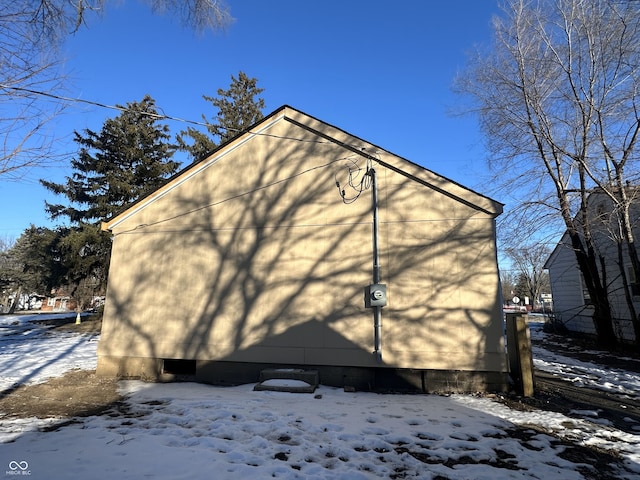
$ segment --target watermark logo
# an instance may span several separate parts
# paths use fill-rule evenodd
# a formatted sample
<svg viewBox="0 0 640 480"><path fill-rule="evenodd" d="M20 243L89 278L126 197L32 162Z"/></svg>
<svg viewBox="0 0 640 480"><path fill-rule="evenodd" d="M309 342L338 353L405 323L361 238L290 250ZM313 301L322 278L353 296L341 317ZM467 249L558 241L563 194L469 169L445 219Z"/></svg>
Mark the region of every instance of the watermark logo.
<svg viewBox="0 0 640 480"><path fill-rule="evenodd" d="M24 476L30 476L31 472L29 469L29 465L27 461L19 461L13 460L9 462L8 467L9 468L5 473L9 476L17 476L15 475Z"/></svg>

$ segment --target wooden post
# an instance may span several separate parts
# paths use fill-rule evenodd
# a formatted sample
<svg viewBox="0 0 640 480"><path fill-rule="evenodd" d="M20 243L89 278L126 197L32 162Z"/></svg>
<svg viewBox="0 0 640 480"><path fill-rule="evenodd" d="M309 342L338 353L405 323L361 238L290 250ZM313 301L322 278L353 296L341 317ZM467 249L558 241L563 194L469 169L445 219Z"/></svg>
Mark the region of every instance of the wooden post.
<svg viewBox="0 0 640 480"><path fill-rule="evenodd" d="M516 387L517 391L525 397L533 397L535 388L534 379L534 373L530 332L526 320L528 315L515 313L506 313L507 348L511 375Z"/></svg>

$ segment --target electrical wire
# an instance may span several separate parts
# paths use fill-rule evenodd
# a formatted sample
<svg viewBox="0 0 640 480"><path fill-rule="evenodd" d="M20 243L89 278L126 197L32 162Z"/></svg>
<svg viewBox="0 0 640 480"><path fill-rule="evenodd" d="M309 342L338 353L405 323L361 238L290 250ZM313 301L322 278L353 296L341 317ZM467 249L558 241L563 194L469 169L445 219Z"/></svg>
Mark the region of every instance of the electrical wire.
<svg viewBox="0 0 640 480"><path fill-rule="evenodd" d="M88 100L77 98L68 97L21 87L11 86L4 84L0 84L0 88L7 90L11 90L33 94L71 103L81 103L102 108L116 110L124 112L132 111L132 109L116 105L110 105ZM189 120L151 112L137 112L160 120L169 120L192 124L200 126L208 126L206 123Z"/></svg>
<svg viewBox="0 0 640 480"><path fill-rule="evenodd" d="M138 230L143 229L161 224L213 207L257 192L288 181L303 175L332 165L345 159L341 158L339 159L333 160L325 164L316 166L275 181L265 185L262 185L254 189L250 190L198 207L175 215L171 217L164 218L151 223L143 224L138 225L132 229L115 234L114 236L124 234L131 233Z"/></svg>
<svg viewBox="0 0 640 480"><path fill-rule="evenodd" d="M356 161L349 159L349 163L344 164L347 171L347 186L354 192L348 196L346 188L342 187L338 179L338 171L334 176L335 182L341 196L343 203L348 204L354 203L364 191L370 188L372 180L370 173L372 166L372 161L370 157L366 157L366 169L361 168ZM364 169L364 174L361 173Z"/></svg>
<svg viewBox="0 0 640 480"><path fill-rule="evenodd" d="M142 225L135 228L139 228L154 225L178 218L227 201L264 189L308 172L331 165L342 160L347 160L345 167L347 171L347 187L354 193L347 195L346 188L341 188L337 171L334 178L344 204L354 203L364 191L371 187L370 169L372 168L372 154L365 153L366 167L362 175L363 170L353 158L344 158L332 161L327 164L304 171L287 178L239 195L211 204L147 225ZM12 86L0 83L0 89L10 90L42 96L60 101L71 103L81 103L97 107L125 112L133 111L133 109L117 105L109 105L104 103L45 92L22 87ZM305 143L326 144L335 144L329 140L312 140L265 133L251 132L245 130L223 127L225 130L237 133L245 132L251 135L283 139ZM135 112L160 120L168 120L205 127L209 128L210 124L152 112ZM342 144L349 147L353 150L365 150L352 145Z"/></svg>
<svg viewBox="0 0 640 480"><path fill-rule="evenodd" d="M97 107L125 112L130 112L135 110L127 107L116 105L110 105L94 101L77 98L68 97L41 91L20 87L12 86L0 83L0 89L11 90L42 96L70 103L81 103ZM163 113L145 112L135 111L135 113L148 116L160 120L167 120L210 128L211 124L167 115ZM263 136L284 139L306 143L327 144L332 142L320 140L312 140L281 136L266 133L246 132L247 133L256 136ZM230 127L218 127L227 131L236 133L237 134L245 132L246 130Z"/></svg>

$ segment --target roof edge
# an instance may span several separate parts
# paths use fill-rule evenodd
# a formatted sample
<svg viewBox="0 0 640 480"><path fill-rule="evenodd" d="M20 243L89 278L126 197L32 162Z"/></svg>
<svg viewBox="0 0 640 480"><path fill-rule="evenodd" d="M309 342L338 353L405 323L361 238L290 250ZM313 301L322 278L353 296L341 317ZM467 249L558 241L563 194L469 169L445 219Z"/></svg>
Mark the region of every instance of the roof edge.
<svg viewBox="0 0 640 480"><path fill-rule="evenodd" d="M342 129L303 112L285 103L240 133L220 145L206 157L191 163L167 179L162 186L142 197L114 216L102 222L101 230L109 231L145 205L164 195L178 180L182 181L214 163L221 157L219 153L228 148L234 149L265 129L269 128L271 124L281 118L359 155L372 160L383 166L463 203L470 207L495 217L499 216L503 211L504 204L409 160L399 156ZM384 152L385 160L381 159L377 152ZM332 134L322 132L328 128ZM362 144L368 147L363 149Z"/></svg>
<svg viewBox="0 0 640 480"><path fill-rule="evenodd" d="M469 206L495 217L499 216L503 211L504 204L416 163L360 138L340 128L318 119L294 108L286 105L277 111L284 111L284 119L298 126L337 144L357 154L374 161L394 171L452 198L456 199ZM371 152L383 152L392 159L398 159L403 165L395 165L390 162L381 159L378 154L371 154L361 147L353 145L337 138L337 135L330 135L301 122L300 116L318 123L317 127L322 125L327 126L344 136L354 140L359 144L368 145ZM453 191L445 186L454 186ZM287 110L294 112L293 116ZM408 167L410 171L403 167Z"/></svg>

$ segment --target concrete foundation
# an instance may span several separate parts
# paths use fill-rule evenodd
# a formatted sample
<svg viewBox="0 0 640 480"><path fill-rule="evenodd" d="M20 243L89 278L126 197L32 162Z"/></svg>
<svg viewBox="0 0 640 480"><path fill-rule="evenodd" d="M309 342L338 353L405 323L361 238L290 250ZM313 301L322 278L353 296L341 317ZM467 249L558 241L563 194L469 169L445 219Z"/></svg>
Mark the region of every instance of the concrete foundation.
<svg viewBox="0 0 640 480"><path fill-rule="evenodd" d="M195 369L193 360L185 360L183 365L172 360L124 357L99 357L97 374L103 376L115 376L123 378L136 378L148 381L192 381L223 386L232 386L259 382L261 371L271 368L295 368L318 370L320 384L328 386L366 391L434 393L504 392L508 390L508 372L488 372L378 368L267 364L243 362L203 361L195 361ZM169 365L170 369L165 369L165 361Z"/></svg>

